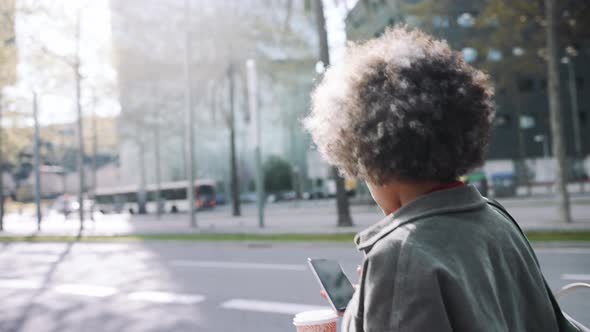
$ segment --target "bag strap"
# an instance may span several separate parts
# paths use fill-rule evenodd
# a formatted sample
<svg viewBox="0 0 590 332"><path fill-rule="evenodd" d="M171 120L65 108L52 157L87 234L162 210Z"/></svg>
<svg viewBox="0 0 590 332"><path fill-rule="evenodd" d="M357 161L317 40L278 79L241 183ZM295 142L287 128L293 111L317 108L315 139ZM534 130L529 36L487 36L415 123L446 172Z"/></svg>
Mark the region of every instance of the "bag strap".
<svg viewBox="0 0 590 332"><path fill-rule="evenodd" d="M551 289L547 283L543 275L542 274L543 281L549 297L557 319L559 327L561 332L571 332L578 331L582 332L584 330L581 329L564 316L564 314L559 305ZM495 200L484 197L488 204L497 209L503 215L514 224L522 236L525 242L531 253L536 264L540 270L540 265L534 251L523 230L516 221L500 203Z"/></svg>

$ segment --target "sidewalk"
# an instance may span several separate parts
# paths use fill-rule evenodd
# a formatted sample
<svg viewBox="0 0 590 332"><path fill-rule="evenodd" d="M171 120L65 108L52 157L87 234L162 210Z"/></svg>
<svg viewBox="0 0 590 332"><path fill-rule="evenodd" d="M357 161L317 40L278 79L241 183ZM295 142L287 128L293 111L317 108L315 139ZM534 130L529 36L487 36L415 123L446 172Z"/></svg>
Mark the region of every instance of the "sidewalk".
<svg viewBox="0 0 590 332"><path fill-rule="evenodd" d="M84 236L98 236L168 234L220 233L235 234L324 234L355 233L383 218L381 211L374 205L352 206L351 211L354 223L354 227L336 227L335 201L307 201L305 202L292 202L268 205L265 215L265 228L259 228L256 206L251 204L242 205L242 217L232 217L230 206L222 206L215 210L198 212L196 217L198 227L192 229L189 225L189 219L187 213L169 214L164 215L159 219L153 215L131 215L127 214L95 215L95 221L86 220ZM572 212L575 223L565 224L559 220L557 207L553 200L541 199L530 200L520 199L505 200L501 201L517 220L525 231L590 231L590 197L585 197L573 199ZM79 224L78 220L73 218L66 220L61 215L49 214L43 219L41 232L37 233L36 220L32 214L27 215L10 214L5 217L5 230L0 236L27 236L33 234L55 236L72 236L78 234Z"/></svg>

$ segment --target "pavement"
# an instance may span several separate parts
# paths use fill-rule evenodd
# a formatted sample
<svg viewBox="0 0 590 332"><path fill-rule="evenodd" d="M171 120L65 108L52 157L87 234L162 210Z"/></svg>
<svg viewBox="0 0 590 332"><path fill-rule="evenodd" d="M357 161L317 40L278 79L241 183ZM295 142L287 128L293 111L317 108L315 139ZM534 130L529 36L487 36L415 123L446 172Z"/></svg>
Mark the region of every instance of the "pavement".
<svg viewBox="0 0 590 332"><path fill-rule="evenodd" d="M294 314L304 310L327 307L326 303L319 295L319 287L305 263L307 257L338 258L351 280L356 280L355 269L363 257L350 244L263 244L169 242L125 243L72 243L0 243L0 296L3 300L0 309L0 332L55 332L104 331L149 332L206 331L223 332L230 331L261 332L294 331L291 321ZM536 251L546 277L551 287L556 290L571 282L590 282L590 247L537 247ZM584 324L590 325L590 293L582 290L561 299L563 309Z"/></svg>
<svg viewBox="0 0 590 332"><path fill-rule="evenodd" d="M354 227L336 227L336 212L334 200L284 202L267 205L265 212L265 228L259 228L257 210L254 204L242 204L242 217L232 217L230 206L220 206L213 210L201 211L197 213L197 228L190 227L188 213L166 214L159 218L154 215L107 214L94 213L94 221L86 220L84 236L93 236L206 233L233 233L272 234L291 233L314 234L355 233L383 218L382 212L374 205L351 205L351 212L354 223ZM590 231L590 194L572 196L572 215L575 222L568 224L562 222L559 217L557 204L552 196L544 196L529 198L500 199L525 231ZM65 236L78 234L79 221L73 217L67 219L55 212L45 211L42 223L42 232L37 232L36 218L33 213L9 214L5 216L5 230L2 236L54 235Z"/></svg>

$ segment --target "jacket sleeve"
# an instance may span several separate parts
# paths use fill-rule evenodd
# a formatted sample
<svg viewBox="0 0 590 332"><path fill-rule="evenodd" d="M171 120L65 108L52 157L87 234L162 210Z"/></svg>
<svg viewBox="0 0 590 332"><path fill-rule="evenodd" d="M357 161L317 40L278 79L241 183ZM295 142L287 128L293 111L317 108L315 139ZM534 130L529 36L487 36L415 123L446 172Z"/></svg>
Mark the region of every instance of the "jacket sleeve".
<svg viewBox="0 0 590 332"><path fill-rule="evenodd" d="M344 317L342 327L342 332L359 332L364 331L369 332L378 331L382 332L389 331L395 331L394 327L395 321L393 306L394 294L394 279L396 272L397 258L397 246L391 247L387 248L374 248L367 254L363 263L359 287L350 302Z"/></svg>

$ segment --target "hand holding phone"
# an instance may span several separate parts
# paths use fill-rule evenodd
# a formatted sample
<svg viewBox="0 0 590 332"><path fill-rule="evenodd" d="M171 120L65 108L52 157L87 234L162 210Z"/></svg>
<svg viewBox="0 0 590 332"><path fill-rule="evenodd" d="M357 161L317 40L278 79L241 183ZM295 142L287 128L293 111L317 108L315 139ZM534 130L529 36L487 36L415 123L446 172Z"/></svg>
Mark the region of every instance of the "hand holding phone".
<svg viewBox="0 0 590 332"><path fill-rule="evenodd" d="M308 258L308 263L315 276L323 290L326 293L328 301L334 310L340 313L344 312L348 304L354 293L355 289L343 271L339 263L335 260L323 259L314 259Z"/></svg>

